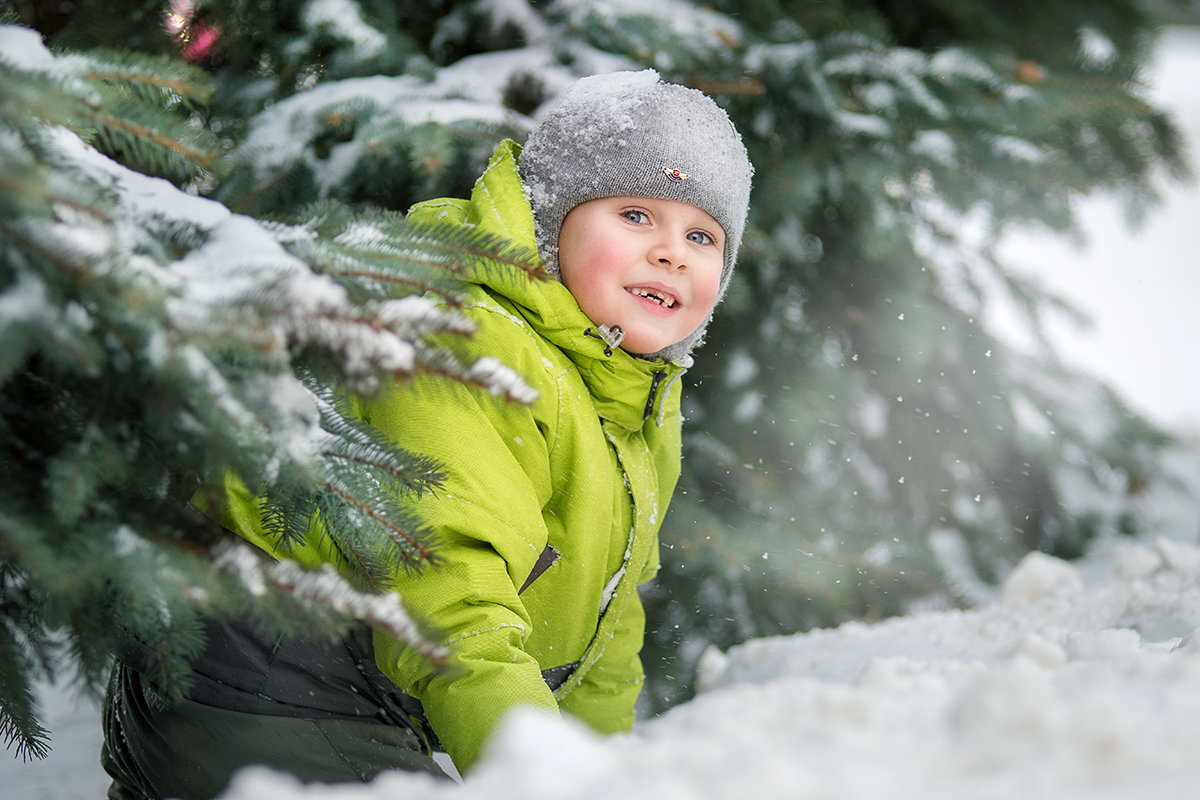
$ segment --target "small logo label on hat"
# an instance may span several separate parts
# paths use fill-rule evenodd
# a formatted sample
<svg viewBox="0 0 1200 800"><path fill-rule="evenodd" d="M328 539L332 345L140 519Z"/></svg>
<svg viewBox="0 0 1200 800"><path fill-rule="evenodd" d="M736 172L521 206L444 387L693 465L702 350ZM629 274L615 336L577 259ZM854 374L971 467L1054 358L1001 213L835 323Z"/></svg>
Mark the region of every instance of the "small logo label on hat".
<svg viewBox="0 0 1200 800"><path fill-rule="evenodd" d="M681 182L687 180L691 177L690 174L683 172L677 168L672 168L665 166L661 167L663 173L671 180L675 182Z"/></svg>

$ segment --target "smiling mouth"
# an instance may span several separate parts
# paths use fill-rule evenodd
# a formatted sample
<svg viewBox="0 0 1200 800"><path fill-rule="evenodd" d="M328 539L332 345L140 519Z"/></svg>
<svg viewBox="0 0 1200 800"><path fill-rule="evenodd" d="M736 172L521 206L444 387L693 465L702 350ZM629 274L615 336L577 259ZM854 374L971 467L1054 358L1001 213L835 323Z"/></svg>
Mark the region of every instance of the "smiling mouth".
<svg viewBox="0 0 1200 800"><path fill-rule="evenodd" d="M626 290L632 294L653 301L665 308L672 308L677 304L677 300L672 296L654 291L650 289L639 287L633 287Z"/></svg>

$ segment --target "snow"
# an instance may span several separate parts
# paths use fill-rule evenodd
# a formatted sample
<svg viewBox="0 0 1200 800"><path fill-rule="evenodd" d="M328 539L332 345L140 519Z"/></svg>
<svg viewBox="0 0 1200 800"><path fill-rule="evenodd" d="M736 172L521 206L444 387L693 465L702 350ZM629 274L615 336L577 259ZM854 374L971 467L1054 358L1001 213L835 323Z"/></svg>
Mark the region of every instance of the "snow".
<svg viewBox="0 0 1200 800"><path fill-rule="evenodd" d="M655 35L676 38L684 45L690 43L699 52L707 52L732 46L743 38L735 16L724 15L707 6L700 6L684 0L660 0L652 4L636 0L611 0L601 6L589 0L560 0L559 7L567 13L570 24L578 26L591 24L593 16L622 19L641 17L653 20ZM655 65L660 69L671 69L666 54L661 52L656 55L661 62Z"/></svg>
<svg viewBox="0 0 1200 800"><path fill-rule="evenodd" d="M505 397L527 405L533 402L539 397L537 391L525 383L518 373L492 357L481 357L474 362L464 375L466 381L478 383L487 387L492 394Z"/></svg>
<svg viewBox="0 0 1200 800"><path fill-rule="evenodd" d="M251 130L237 150L257 168L274 168L299 159L307 163L324 192L340 183L359 159L363 148L373 146L380 134L398 122L413 128L430 122L449 126L466 120L527 130L533 126L531 120L504 107L503 94L515 75L526 73L537 74L552 91L569 83L573 76L555 60L553 50L547 46L534 46L516 50L480 53L463 59L438 71L430 82L414 75L361 77L322 84L281 101L255 117ZM357 108L377 108L370 126L362 126L349 141L336 144L325 159L316 158L306 153L317 130L332 116L346 114L353 116Z"/></svg>
<svg viewBox="0 0 1200 800"><path fill-rule="evenodd" d="M491 33L496 34L511 26L519 30L524 41L531 42L544 40L549 33L549 27L543 18L539 16L526 0L488 0L484 2L477 2L473 4L477 9L486 11L491 23Z"/></svg>
<svg viewBox="0 0 1200 800"><path fill-rule="evenodd" d="M699 696L624 736L599 738L572 721L524 713L511 716L489 751L464 783L436 782L423 775L389 772L368 785L302 787L289 778L254 767L238 775L225 800L383 800L397 796L465 800L558 800L568 786L571 798L860 798L1046 798L1192 798L1200 773L1194 754L1200 746L1200 547L1179 537L1143 541L1115 540L1101 542L1087 558L1070 564L1036 552L1022 560L990 601L971 611L923 611L877 624L854 623L797 636L752 640L726 653L711 651L702 658ZM71 770L6 764L6 784L21 786L21 798L100 796L103 784L92 765L99 739L93 718L51 694L50 721L73 737L52 756L75 765Z"/></svg>
<svg viewBox="0 0 1200 800"><path fill-rule="evenodd" d="M54 147L63 158L69 160L93 181L111 191L114 197L119 198L124 213L119 219L142 219L156 216L193 224L206 229L217 225L231 216L229 209L217 202L188 194L179 190L165 179L152 177L127 169L101 154L67 129L55 129L51 134Z"/></svg>
<svg viewBox="0 0 1200 800"><path fill-rule="evenodd" d="M386 773L369 785L302 787L289 778L256 767L239 773L225 800L389 800L394 797L466 800L559 800L568 786L570 798L812 798L922 800L963 797L1074 800L1155 796L1164 800L1193 798L1200 772L1200 605L1200 518L1194 508L1158 508L1159 536L1138 540L1115 538L1098 542L1086 558L1069 563L1036 552L1027 556L998 588L978 586L974 610L921 610L877 624L853 623L794 636L751 640L724 653L710 650L701 661L698 696L658 718L644 721L634 734L601 739L570 720L513 714L480 764L462 785L405 773ZM96 763L101 734L93 703L78 702L60 687L41 693L56 750L42 763L0 762L0 780L23 800L101 797L106 782Z"/></svg>
<svg viewBox="0 0 1200 800"><path fill-rule="evenodd" d="M398 772L384 775L368 786L301 787L289 778L254 769L240 774L226 800L378 800L405 797L505 800L509 798L811 798L919 800L962 797L1073 800L1151 796L1165 800L1193 798L1200 775L1200 545L1200 512L1178 495L1143 499L1160 521L1156 538L1101 540L1086 558L1073 564L1031 553L997 590L978 583L970 593L979 603L971 610L926 609L877 624L853 623L796 636L753 640L724 653L709 651L703 659L697 698L645 723L632 735L600 739L568 721L521 714L513 715L490 751L462 786ZM1184 231L1190 231L1198 212L1195 189L1168 188L1166 209L1131 237L1109 203L1088 204L1081 209L1097 241L1081 254L1043 240L1024 243L1044 256L1066 293L1100 318L1092 338L1064 339L1069 355L1110 379L1155 418L1181 426L1196 426L1200 387L1189 349L1200 337L1193 306L1200 287ZM0 781L6 796L28 800L102 797L108 782L97 764L101 735L96 704L61 685L41 688L40 699L54 749L43 763L0 758ZM1200 109L1193 86L1200 59L1200 28L1169 32L1152 80L1156 100L1172 108L1187 135L1200 142ZM1184 476L1200 475L1198 459L1181 453L1177 471ZM181 217L204 217L216 209L190 204ZM147 183L147 205L158 187Z"/></svg>
<svg viewBox="0 0 1200 800"><path fill-rule="evenodd" d="M328 188L342 180L356 161L365 141L377 128L398 120L412 126L430 122L449 124L462 120L483 120L498 124L513 122L513 115L496 103L485 100L448 99L438 93L442 85L428 85L413 76L372 76L344 80L321 85L281 101L256 117L253 128L238 149L242 152L255 154L255 163L263 167L277 166L305 156L305 150L323 119L332 114L353 113L357 106L374 106L387 111L377 114L375 127L349 141L335 145L327 159L307 159L320 185Z"/></svg>
<svg viewBox="0 0 1200 800"><path fill-rule="evenodd" d="M1083 62L1088 65L1101 66L1111 64L1117 55L1117 49L1109 38L1095 28L1087 27L1080 30L1080 49Z"/></svg>
<svg viewBox="0 0 1200 800"><path fill-rule="evenodd" d="M1009 136L997 136L992 138L991 143L997 155L1001 157L1007 157L1013 160L1034 164L1044 162L1046 158L1045 153L1035 145L1026 140Z"/></svg>
<svg viewBox="0 0 1200 800"><path fill-rule="evenodd" d="M381 33L367 24L363 17L358 3L347 0L311 0L305 8L302 17L305 28L316 29L326 28L337 37L352 42L355 59L362 61L377 55L383 51L387 44L386 37Z"/></svg>
<svg viewBox="0 0 1200 800"><path fill-rule="evenodd" d="M10 64L19 65L31 70L49 71L53 69L55 62L49 51L43 46L40 34L32 30L9 25L0 28L0 58Z"/></svg>

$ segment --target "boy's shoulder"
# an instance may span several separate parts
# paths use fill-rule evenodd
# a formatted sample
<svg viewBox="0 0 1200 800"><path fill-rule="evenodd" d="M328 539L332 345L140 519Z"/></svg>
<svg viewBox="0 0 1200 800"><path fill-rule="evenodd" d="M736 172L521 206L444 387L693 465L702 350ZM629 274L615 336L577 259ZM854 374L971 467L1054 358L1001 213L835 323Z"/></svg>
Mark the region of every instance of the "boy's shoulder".
<svg viewBox="0 0 1200 800"><path fill-rule="evenodd" d="M483 284L474 283L466 287L465 298L467 304L464 311L476 326L476 331L470 336L474 347L505 360L518 358L530 359L546 366L556 355L568 360L557 345L527 319L519 305L503 293Z"/></svg>

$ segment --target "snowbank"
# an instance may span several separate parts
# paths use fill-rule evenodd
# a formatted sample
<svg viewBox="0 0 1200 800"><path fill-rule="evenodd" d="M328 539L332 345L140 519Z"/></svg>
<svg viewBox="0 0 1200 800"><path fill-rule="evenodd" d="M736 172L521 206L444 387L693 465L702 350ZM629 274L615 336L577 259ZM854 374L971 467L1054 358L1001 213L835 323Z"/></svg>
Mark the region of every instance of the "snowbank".
<svg viewBox="0 0 1200 800"><path fill-rule="evenodd" d="M695 700L643 725L635 734L603 740L568 722L529 715L510 718L498 742L464 784L438 783L422 776L387 774L368 786L306 787L259 769L239 774L225 800L379 800L406 797L494 800L556 798L845 798L1055 798L1193 798L1200 775L1200 640L1200 546L1161 538L1149 545L1122 540L1102 544L1087 560L1073 564L1031 553L1007 579L996 602L978 610L919 613L873 625L856 623L796 636L751 641L725 654L710 652L702 665L702 691Z"/></svg>

